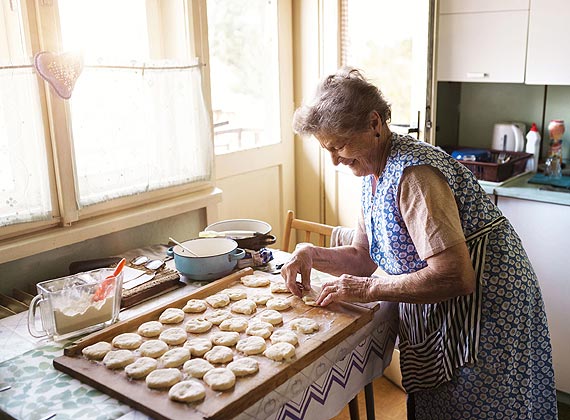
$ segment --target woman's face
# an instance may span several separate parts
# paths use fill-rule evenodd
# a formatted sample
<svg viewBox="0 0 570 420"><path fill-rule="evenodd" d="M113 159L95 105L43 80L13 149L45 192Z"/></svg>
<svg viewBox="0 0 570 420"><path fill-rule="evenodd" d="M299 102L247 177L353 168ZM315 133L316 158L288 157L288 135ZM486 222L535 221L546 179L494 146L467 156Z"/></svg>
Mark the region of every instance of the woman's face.
<svg viewBox="0 0 570 420"><path fill-rule="evenodd" d="M335 166L342 164L348 166L356 176L364 176L376 173L379 164L378 160L381 156L378 152L378 141L375 135L375 131L371 129L349 138L342 138L324 135L316 137L323 148L327 150L331 155L332 161Z"/></svg>

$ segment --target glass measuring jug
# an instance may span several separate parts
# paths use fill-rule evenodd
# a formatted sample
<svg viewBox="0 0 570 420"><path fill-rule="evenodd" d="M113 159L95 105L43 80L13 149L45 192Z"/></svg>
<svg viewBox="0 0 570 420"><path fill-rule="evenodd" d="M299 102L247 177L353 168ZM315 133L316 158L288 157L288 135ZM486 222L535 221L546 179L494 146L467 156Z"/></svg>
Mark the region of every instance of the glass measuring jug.
<svg viewBox="0 0 570 420"><path fill-rule="evenodd" d="M28 314L28 330L33 337L48 337L57 341L98 330L117 321L119 314L122 290L123 273L113 277L114 269L105 268L45 281L37 284L38 293L31 302ZM39 323L37 314L39 307Z"/></svg>

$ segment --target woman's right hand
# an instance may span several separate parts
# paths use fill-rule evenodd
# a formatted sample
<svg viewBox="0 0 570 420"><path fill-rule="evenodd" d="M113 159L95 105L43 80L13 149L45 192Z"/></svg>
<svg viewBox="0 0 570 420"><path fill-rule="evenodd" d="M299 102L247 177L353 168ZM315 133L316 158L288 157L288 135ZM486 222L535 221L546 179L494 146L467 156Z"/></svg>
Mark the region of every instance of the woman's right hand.
<svg viewBox="0 0 570 420"><path fill-rule="evenodd" d="M294 251L290 260L284 264L281 270L281 274L285 281L290 291L298 297L303 297L303 290L307 291L311 289L310 282L310 275L313 264L312 255L312 251L314 247L312 244L303 244L302 246L298 246L296 250ZM301 276L301 282L296 281L299 273Z"/></svg>

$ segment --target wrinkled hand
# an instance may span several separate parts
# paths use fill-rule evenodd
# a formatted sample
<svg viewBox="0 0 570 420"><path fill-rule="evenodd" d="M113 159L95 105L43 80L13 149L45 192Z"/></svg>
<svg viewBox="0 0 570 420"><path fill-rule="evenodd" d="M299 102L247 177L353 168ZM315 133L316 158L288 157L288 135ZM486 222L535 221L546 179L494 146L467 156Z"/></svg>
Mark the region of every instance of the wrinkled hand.
<svg viewBox="0 0 570 420"><path fill-rule="evenodd" d="M311 252L312 245L307 245L296 249L291 258L281 269L281 274L285 281L290 291L298 297L303 297L303 290L311 290L310 281L310 275L313 263ZM297 275L301 274L301 284L297 280Z"/></svg>
<svg viewBox="0 0 570 420"><path fill-rule="evenodd" d="M358 277L344 274L337 279L324 283L322 287L321 292L316 301L317 305L324 306L334 302L368 302L376 300L371 294L372 279L365 277Z"/></svg>

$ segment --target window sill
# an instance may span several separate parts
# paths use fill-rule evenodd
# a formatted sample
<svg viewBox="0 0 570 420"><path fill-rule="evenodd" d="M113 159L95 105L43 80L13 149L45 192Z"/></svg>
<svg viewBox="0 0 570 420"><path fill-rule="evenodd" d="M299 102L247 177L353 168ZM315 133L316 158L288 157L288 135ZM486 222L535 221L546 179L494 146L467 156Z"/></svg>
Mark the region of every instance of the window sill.
<svg viewBox="0 0 570 420"><path fill-rule="evenodd" d="M142 205L130 210L126 210L78 222L68 227L56 227L32 234L6 240L0 243L0 264L26 257L108 234L181 214L195 210L205 208L208 225L217 220L217 204L222 200L222 191L217 188L210 188L198 192L146 205Z"/></svg>

